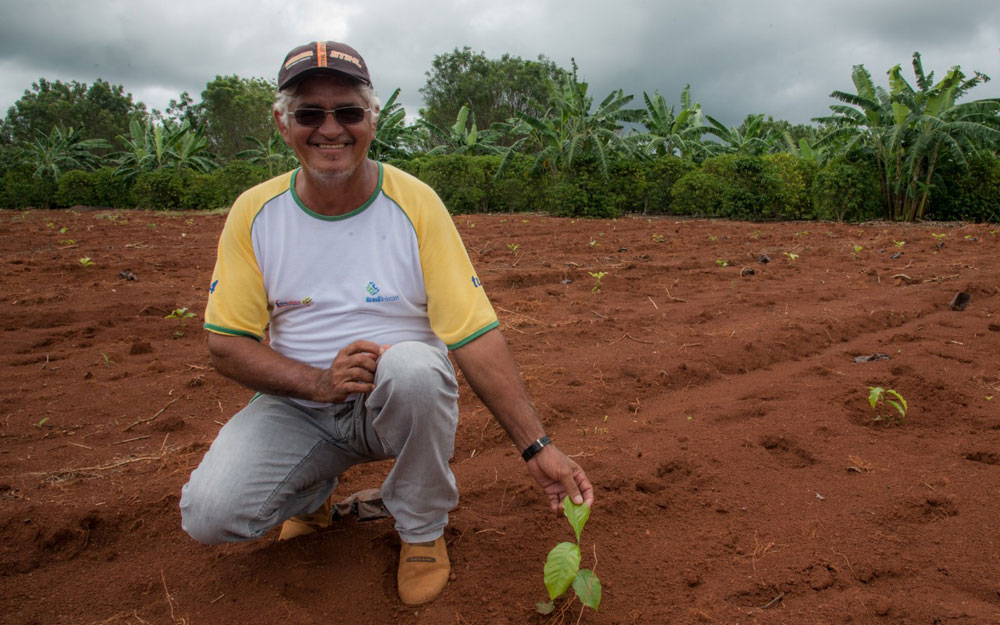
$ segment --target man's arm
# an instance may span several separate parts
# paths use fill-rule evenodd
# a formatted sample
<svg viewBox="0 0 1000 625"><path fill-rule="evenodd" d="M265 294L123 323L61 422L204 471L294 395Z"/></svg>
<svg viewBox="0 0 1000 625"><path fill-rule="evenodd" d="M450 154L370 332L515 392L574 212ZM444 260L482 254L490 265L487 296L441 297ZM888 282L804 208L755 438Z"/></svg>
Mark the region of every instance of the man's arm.
<svg viewBox="0 0 1000 625"><path fill-rule="evenodd" d="M519 450L523 450L543 435L544 431L538 419L501 332L495 328L452 352L467 381L479 397L506 431ZM550 443L527 462L527 469L549 496L551 507L557 510L564 496L569 495L573 503L593 503L593 488L582 468Z"/></svg>
<svg viewBox="0 0 1000 625"><path fill-rule="evenodd" d="M377 358L385 348L369 341L356 341L339 352L328 370L319 369L287 357L252 338L209 333L208 346L213 366L223 375L255 391L316 401L337 403L342 402L352 393L366 393L372 391Z"/></svg>

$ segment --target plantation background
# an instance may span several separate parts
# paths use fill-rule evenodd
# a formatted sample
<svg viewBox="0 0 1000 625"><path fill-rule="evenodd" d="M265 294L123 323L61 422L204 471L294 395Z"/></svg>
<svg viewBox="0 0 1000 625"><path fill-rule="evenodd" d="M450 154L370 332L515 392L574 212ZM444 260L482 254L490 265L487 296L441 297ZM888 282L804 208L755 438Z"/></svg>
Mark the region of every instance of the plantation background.
<svg viewBox="0 0 1000 625"><path fill-rule="evenodd" d="M680 88L676 107L656 91L637 97L616 89L597 103L574 61L568 70L544 58L526 60L506 54L496 60L466 48L435 56L421 92L426 106L412 117L397 103L398 88L384 100L371 156L406 170L434 187L453 213L543 211L557 216L614 217L629 213L706 216L745 220L931 220L1000 221L1000 100L967 98L969 92L990 78L976 71L969 77L956 65L940 80L924 72L920 55L914 52L910 80L898 65L888 70L886 88L878 84L863 65L855 65L849 89L833 92L831 109L805 126L751 112L741 124L728 128L702 109L687 87ZM8 111L0 127L0 206L5 208L93 206L158 209L216 209L226 207L246 188L297 165L293 155L275 131L271 111L275 87L272 80L218 75L202 92L198 103L185 91L163 111L149 110L120 86L98 79L91 85L38 79Z"/></svg>

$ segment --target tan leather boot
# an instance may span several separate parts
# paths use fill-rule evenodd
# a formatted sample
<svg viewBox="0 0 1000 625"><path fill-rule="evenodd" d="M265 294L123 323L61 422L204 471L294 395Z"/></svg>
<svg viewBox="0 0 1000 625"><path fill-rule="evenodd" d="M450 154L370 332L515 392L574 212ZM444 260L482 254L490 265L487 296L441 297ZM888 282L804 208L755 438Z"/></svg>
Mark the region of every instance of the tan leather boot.
<svg viewBox="0 0 1000 625"><path fill-rule="evenodd" d="M331 504L329 498L319 509L308 515L304 515L294 516L285 521L282 525L278 540L287 540L298 536L310 534L320 530L328 528L331 524Z"/></svg>
<svg viewBox="0 0 1000 625"><path fill-rule="evenodd" d="M450 563L443 535L430 544L402 542L397 580L400 599L408 606L418 606L430 602L440 594L448 582L450 571Z"/></svg>

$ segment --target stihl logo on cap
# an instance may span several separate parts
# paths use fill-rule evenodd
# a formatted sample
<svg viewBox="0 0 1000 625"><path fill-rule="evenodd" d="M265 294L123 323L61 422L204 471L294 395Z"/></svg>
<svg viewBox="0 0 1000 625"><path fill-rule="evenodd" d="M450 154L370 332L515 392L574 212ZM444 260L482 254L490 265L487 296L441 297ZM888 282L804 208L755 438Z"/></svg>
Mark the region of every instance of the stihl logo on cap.
<svg viewBox="0 0 1000 625"><path fill-rule="evenodd" d="M349 62L355 65L360 69L362 66L360 59L357 58L345 53L333 50L329 51L329 57Z"/></svg>

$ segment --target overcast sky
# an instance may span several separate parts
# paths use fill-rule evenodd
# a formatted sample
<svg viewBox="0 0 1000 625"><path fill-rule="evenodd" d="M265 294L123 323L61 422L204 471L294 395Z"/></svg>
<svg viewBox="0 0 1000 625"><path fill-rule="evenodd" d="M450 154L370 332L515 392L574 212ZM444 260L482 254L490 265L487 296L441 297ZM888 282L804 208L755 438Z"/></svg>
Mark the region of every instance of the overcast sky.
<svg viewBox="0 0 1000 625"><path fill-rule="evenodd" d="M995 78L971 92L970 99L1000 97L1000 3L996 0L761 0L566 1L382 0L378 2L271 0L35 0L27 2L0 1L0 112L4 113L39 77L92 83L97 77L121 85L150 108L164 109L169 100L188 90L197 102L205 84L221 73L273 79L287 50L317 38L345 41L360 51L370 67L377 91L385 99L397 87L411 119L422 105L420 92L434 56L466 45L495 59L505 52L531 60L542 54L567 69L574 57L597 102L617 87L636 96L635 105L641 106L642 93L658 91L675 107L685 83L706 112L732 126L751 113L764 113L799 124L827 113L832 90L852 90L851 66L863 63L878 84L886 85L885 71L899 63L912 83L911 53L921 51L925 70L940 78L955 64L970 76L975 69Z"/></svg>

